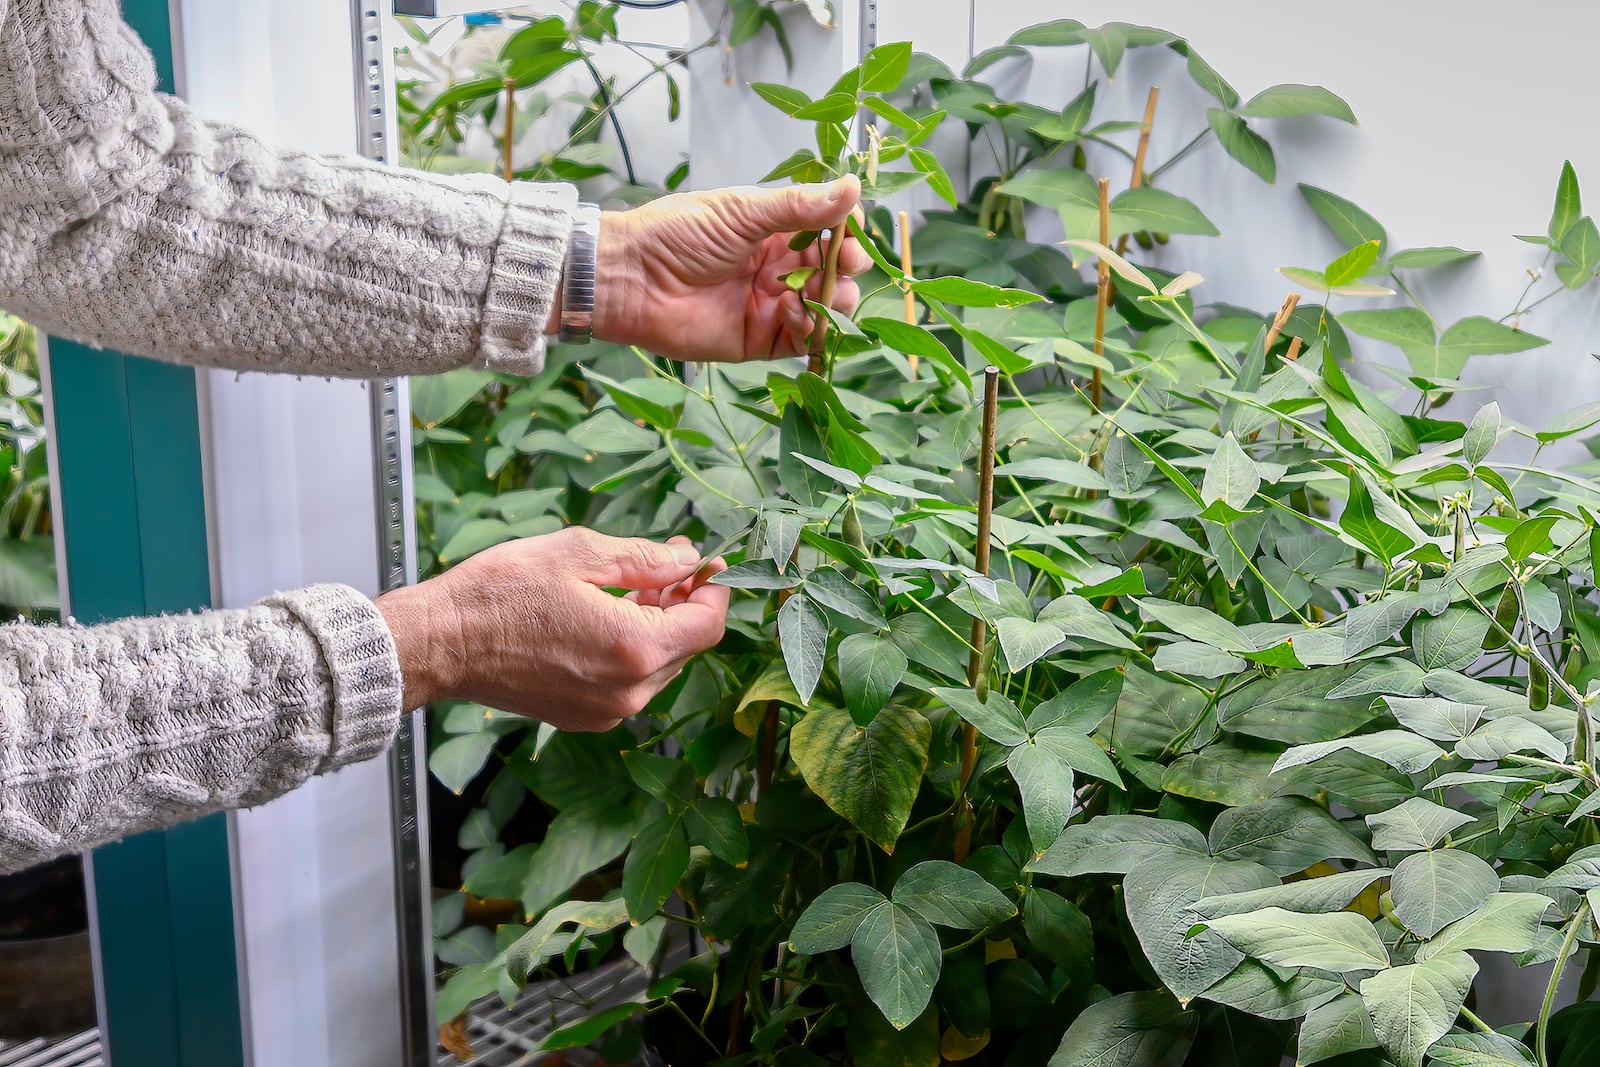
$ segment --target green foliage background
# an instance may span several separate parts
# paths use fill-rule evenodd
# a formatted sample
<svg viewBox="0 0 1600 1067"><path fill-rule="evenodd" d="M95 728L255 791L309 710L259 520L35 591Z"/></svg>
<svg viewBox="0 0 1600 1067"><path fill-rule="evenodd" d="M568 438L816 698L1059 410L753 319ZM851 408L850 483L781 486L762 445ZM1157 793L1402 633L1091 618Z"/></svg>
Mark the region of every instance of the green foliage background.
<svg viewBox="0 0 1600 1067"><path fill-rule="evenodd" d="M888 214L874 210L862 235L879 259L855 317L830 316L820 365L675 368L639 352L558 353L531 383L467 371L415 385L419 521L429 565L445 566L497 541L580 522L619 534L688 534L735 562L720 580L739 590L724 645L699 660L636 721L603 736L562 735L486 708L441 709L431 768L453 790L493 777L462 829L465 892L441 899L442 1015L623 950L656 973L648 996L556 1033L550 1048L640 1027L687 1036L698 1063L1262 1064L1574 1066L1595 1053L1593 1003L1554 1013L1556 982L1576 966L1585 1001L1597 985L1600 785L1592 708L1600 666L1595 472L1541 468L1537 450L1600 424L1600 404L1532 428L1471 402L1458 378L1469 361L1546 344L1517 326L1532 304L1593 283L1600 243L1569 165L1540 236L1557 279L1507 312L1439 322L1411 296L1411 278L1477 255L1458 248L1393 249L1380 222L1333 192L1303 185L1304 200L1349 250L1329 264L1281 268L1304 302L1284 316L1198 302L1203 280L1135 262L1171 233L1216 234L1202 207L1159 182L1174 159L1213 136L1241 166L1227 181L1273 180L1275 120L1354 121L1344 101L1320 86L1277 85L1246 101L1184 41L1155 28L1060 21L1030 28L958 72L901 44L878 48L818 100L776 84L754 90L816 136L768 177L813 180L854 171L874 199L926 181L947 203L919 220L913 277L900 274ZM1099 243L1099 194L1081 147L1104 144L1131 160L1138 123L1097 112L1096 92L1132 47L1176 50L1212 108L1193 142L1109 201L1110 249ZM1058 110L1000 98L983 74L1026 49L1089 48L1100 76ZM1483 1019L1472 1009L1479 955L1556 966L1537 1019ZM983 368L999 375L992 566L976 567ZM941 124L997 144L996 171L958 191L927 144ZM498 836L529 795L554 814L541 841L508 849ZM468 897L515 900L524 920L489 929L466 922ZM589 4L538 47L580 52L604 6ZM1115 290L1097 335L1096 290L1072 260L1105 262ZM1068 248L1029 240L1027 219L1059 213ZM1394 363L1359 360L1350 333L1396 349ZM699 953L666 967L662 950L686 930ZM1532 445L1533 462L1507 461L1510 437ZM904 289L916 295L917 323L901 320ZM459 116L496 99L488 87Z"/></svg>

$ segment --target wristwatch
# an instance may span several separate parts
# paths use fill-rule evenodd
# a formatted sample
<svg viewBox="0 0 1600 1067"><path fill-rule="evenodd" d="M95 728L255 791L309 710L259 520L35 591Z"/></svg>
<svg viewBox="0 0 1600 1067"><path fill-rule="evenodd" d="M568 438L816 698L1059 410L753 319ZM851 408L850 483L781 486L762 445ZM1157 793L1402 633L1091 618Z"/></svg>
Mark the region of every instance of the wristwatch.
<svg viewBox="0 0 1600 1067"><path fill-rule="evenodd" d="M569 344L587 344L591 340L595 305L596 265L601 212L597 205L585 202L578 205L573 215L573 227L563 272L559 340Z"/></svg>

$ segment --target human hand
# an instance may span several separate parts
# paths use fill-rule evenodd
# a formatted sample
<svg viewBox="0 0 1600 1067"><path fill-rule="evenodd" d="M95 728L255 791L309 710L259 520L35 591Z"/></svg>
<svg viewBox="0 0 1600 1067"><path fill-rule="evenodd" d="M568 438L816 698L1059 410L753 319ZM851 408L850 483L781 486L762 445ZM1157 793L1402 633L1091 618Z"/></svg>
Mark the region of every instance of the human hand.
<svg viewBox="0 0 1600 1067"><path fill-rule="evenodd" d="M720 560L705 561L686 538L660 544L637 538L615 538L577 527L496 546L421 584L384 595L377 603L397 641L408 709L443 699L463 699L534 717L568 731L605 731L638 712L679 673L690 658L721 641L729 598L729 589L704 580L726 567ZM624 598L605 591L619 586L631 590Z"/></svg>
<svg viewBox="0 0 1600 1067"><path fill-rule="evenodd" d="M632 210L604 215L598 252L594 333L602 339L636 345L658 354L685 361L739 361L802 354L815 324L801 297L782 280L793 270L821 265L816 242L797 252L788 247L795 232L836 228L841 235L838 284L831 306L848 315L859 301L859 290L852 278L868 269L872 259L842 225L853 212L859 220L860 182L850 176L835 182L775 189L747 187L666 196ZM821 303L822 271L816 272L804 286L805 298Z"/></svg>

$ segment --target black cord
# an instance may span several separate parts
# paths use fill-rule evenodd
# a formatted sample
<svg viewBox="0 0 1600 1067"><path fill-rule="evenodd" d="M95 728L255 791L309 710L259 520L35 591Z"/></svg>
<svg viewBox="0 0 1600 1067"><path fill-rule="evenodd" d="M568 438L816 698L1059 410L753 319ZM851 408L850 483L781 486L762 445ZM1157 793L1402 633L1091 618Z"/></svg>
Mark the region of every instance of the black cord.
<svg viewBox="0 0 1600 1067"><path fill-rule="evenodd" d="M611 0L622 7L647 10L668 8L686 2L686 0Z"/></svg>

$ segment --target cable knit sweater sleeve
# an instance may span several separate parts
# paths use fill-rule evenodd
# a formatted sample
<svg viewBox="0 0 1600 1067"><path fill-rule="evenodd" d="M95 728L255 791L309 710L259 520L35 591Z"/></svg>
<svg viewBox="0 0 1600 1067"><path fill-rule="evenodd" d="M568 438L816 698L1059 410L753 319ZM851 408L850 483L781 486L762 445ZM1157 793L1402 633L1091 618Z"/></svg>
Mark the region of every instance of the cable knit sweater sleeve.
<svg viewBox="0 0 1600 1067"><path fill-rule="evenodd" d="M326 584L269 599L249 609L121 622L95 627L0 626L0 875L141 830L162 827L215 810L260 804L297 786L309 777L372 757L386 749L397 726L402 698L400 669L387 628L373 604L350 588Z"/></svg>
<svg viewBox="0 0 1600 1067"><path fill-rule="evenodd" d="M390 169L355 159L274 150L243 130L203 121L180 101L156 93L152 57L120 18L118 0L0 0L0 306L65 337L168 359L230 367L359 377L432 373L467 364L523 373L538 370L577 195L569 185L506 185L485 175L454 178Z"/></svg>

